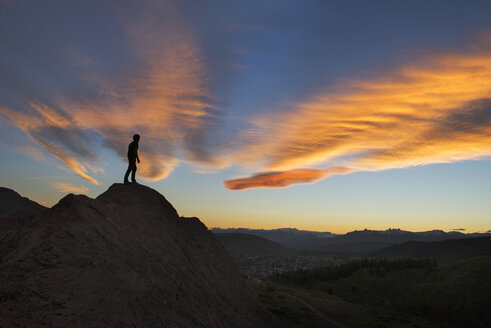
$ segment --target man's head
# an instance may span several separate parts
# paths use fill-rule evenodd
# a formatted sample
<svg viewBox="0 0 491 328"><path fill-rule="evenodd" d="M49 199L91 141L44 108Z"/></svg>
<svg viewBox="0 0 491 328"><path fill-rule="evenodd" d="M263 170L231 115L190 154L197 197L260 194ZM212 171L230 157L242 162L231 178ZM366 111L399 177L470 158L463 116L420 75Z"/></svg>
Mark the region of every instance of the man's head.
<svg viewBox="0 0 491 328"><path fill-rule="evenodd" d="M137 142L139 142L140 138L140 135L139 134L135 134L134 136L133 134L133 140Z"/></svg>

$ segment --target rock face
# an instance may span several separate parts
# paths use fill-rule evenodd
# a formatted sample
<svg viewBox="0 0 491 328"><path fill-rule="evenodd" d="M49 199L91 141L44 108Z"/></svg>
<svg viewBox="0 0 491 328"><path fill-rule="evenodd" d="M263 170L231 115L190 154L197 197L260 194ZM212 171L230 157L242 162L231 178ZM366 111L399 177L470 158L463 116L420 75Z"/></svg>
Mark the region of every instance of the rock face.
<svg viewBox="0 0 491 328"><path fill-rule="evenodd" d="M47 208L25 197L23 197L13 190L4 187L0 187L0 218L8 216L13 214L22 213L23 216L42 213Z"/></svg>
<svg viewBox="0 0 491 328"><path fill-rule="evenodd" d="M0 235L0 327L33 326L74 327L264 327L271 323L271 318L256 296L243 282L230 257L223 247L197 218L179 218L175 209L162 195L150 188L140 185L127 185L115 184L94 200L82 195L68 195L52 208L17 229Z"/></svg>

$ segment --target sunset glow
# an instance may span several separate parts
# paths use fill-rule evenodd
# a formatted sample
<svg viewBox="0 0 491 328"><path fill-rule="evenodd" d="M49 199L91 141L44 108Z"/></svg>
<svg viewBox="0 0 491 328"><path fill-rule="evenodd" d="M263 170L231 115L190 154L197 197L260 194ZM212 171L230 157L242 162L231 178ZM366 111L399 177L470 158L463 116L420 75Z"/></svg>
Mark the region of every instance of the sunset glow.
<svg viewBox="0 0 491 328"><path fill-rule="evenodd" d="M41 3L29 0L0 2L0 137L1 163L0 184L52 207L64 193L85 193L93 198L124 177L128 147L134 133L141 134L137 180L162 192L184 215L202 217L208 226L293 227L339 232L357 228L404 227L408 229L455 228L489 231L491 179L491 3L458 1L442 11L443 5L429 2L302 2L288 1L280 7L271 2L234 3L201 3L185 1L97 2L75 3L51 0Z"/></svg>
<svg viewBox="0 0 491 328"><path fill-rule="evenodd" d="M266 167L272 170L290 170L300 166L335 163L352 167L356 171L370 171L483 158L491 155L491 101L487 98L491 93L491 55L470 54L457 56L434 56L423 61L425 65L406 68L371 81L346 82L339 88L343 92L318 95L307 101L292 105L293 109L256 119L268 132L255 138L254 133L248 133L248 148L241 152L240 158L245 158L246 162L262 161L267 163ZM271 187L270 183L264 180L264 185ZM319 181L318 177L307 182Z"/></svg>

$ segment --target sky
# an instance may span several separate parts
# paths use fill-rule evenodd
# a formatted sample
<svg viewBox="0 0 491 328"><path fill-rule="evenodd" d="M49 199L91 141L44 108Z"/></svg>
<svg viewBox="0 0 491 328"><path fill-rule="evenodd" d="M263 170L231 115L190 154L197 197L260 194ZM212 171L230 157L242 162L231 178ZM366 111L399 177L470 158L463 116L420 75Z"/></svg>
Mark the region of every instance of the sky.
<svg viewBox="0 0 491 328"><path fill-rule="evenodd" d="M121 183L127 166L126 151L134 133L141 134L137 180L161 192L175 207L182 216L197 216L209 227L280 228L284 227L340 233L361 229L450 230L482 233L491 229L491 1L389 1L287 1L151 1L68 1L0 0L0 184L49 207L70 192L96 197L114 183Z"/></svg>

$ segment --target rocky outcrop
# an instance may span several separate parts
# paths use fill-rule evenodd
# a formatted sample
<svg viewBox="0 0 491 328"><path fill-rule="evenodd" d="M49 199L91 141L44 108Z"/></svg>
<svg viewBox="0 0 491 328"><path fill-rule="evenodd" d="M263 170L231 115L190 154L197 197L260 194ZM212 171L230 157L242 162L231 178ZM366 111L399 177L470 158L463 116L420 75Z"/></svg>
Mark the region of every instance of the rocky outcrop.
<svg viewBox="0 0 491 328"><path fill-rule="evenodd" d="M271 318L256 296L242 280L230 257L223 247L197 218L179 218L177 212L165 198L153 189L140 185L127 185L115 184L94 200L82 195L69 195L37 218L3 235L0 241L0 327L32 326L71 327L261 327L270 325Z"/></svg>

